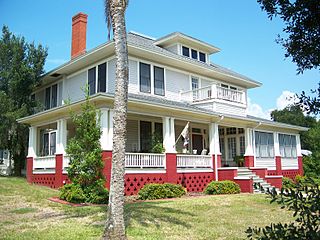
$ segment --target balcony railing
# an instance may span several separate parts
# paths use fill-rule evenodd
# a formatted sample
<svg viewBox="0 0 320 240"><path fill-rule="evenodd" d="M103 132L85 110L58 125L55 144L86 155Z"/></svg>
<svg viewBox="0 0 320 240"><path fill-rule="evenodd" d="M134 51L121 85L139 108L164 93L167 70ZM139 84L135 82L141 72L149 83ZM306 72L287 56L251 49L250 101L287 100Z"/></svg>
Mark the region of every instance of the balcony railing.
<svg viewBox="0 0 320 240"><path fill-rule="evenodd" d="M190 102L196 102L208 100L213 99L220 99L238 103L246 104L245 93L245 92L241 90L236 90L222 87L215 84L214 85L183 92L181 94L181 100L187 101Z"/></svg>
<svg viewBox="0 0 320 240"><path fill-rule="evenodd" d="M213 166L212 157L208 155L177 155L177 167L180 168L213 168Z"/></svg>
<svg viewBox="0 0 320 240"><path fill-rule="evenodd" d="M54 170L56 166L56 163L55 156L46 156L42 157L38 157L34 158L33 165L33 169L36 170Z"/></svg>
<svg viewBox="0 0 320 240"><path fill-rule="evenodd" d="M126 153L125 156L125 167L128 168L164 168L166 167L165 163L166 163L164 154L144 153Z"/></svg>

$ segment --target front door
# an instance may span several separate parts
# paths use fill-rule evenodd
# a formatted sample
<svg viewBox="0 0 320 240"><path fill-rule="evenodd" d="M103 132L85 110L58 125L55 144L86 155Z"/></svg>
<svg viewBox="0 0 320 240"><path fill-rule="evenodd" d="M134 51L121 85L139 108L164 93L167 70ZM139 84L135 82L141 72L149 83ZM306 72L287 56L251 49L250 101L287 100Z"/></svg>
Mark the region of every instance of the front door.
<svg viewBox="0 0 320 240"><path fill-rule="evenodd" d="M193 150L197 150L197 154L201 154L201 152L203 149L203 139L202 135L200 135L192 134L192 153L193 151Z"/></svg>

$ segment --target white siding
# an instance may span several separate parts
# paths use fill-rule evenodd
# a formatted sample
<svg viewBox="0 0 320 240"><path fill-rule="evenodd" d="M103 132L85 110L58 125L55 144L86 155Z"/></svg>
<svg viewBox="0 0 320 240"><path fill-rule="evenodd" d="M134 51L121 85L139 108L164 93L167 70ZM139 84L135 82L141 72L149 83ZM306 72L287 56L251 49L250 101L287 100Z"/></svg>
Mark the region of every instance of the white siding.
<svg viewBox="0 0 320 240"><path fill-rule="evenodd" d="M256 158L255 167L267 168L269 170L276 170L276 163L274 158Z"/></svg>
<svg viewBox="0 0 320 240"><path fill-rule="evenodd" d="M186 91L190 90L190 83L189 76L185 74L166 69L166 81L165 85L166 91L165 96L169 99L176 100L176 101L180 99L180 96L179 91Z"/></svg>
<svg viewBox="0 0 320 240"><path fill-rule="evenodd" d="M165 49L173 53L178 54L178 49L177 44L175 44L168 47L165 47Z"/></svg>
<svg viewBox="0 0 320 240"><path fill-rule="evenodd" d="M131 93L138 93L139 91L139 80L137 75L138 73L137 69L138 65L137 61L129 60L129 81L128 92Z"/></svg>
<svg viewBox="0 0 320 240"><path fill-rule="evenodd" d="M59 107L60 106L62 105L63 95L63 83L62 81L58 83L58 97L57 101Z"/></svg>
<svg viewBox="0 0 320 240"><path fill-rule="evenodd" d="M113 93L115 92L115 75L116 65L116 61L117 60L113 59L108 62L108 92Z"/></svg>
<svg viewBox="0 0 320 240"><path fill-rule="evenodd" d="M281 166L283 170L296 169L298 169L299 168L298 163L298 159L296 158L286 158L282 157L281 160Z"/></svg>
<svg viewBox="0 0 320 240"><path fill-rule="evenodd" d="M138 120L127 120L127 137L126 148L126 152L133 152L138 150Z"/></svg>
<svg viewBox="0 0 320 240"><path fill-rule="evenodd" d="M226 104L217 102L216 105L216 112L229 114L233 115L237 115L244 116L246 115L246 107L234 106L230 104Z"/></svg>
<svg viewBox="0 0 320 240"><path fill-rule="evenodd" d="M201 79L201 87L211 86L213 83L213 82L206 79Z"/></svg>
<svg viewBox="0 0 320 240"><path fill-rule="evenodd" d="M70 100L72 102L84 99L85 94L82 89L84 88L87 82L87 71L84 71L72 77L65 79L65 88L63 92L63 100L66 101Z"/></svg>
<svg viewBox="0 0 320 240"><path fill-rule="evenodd" d="M176 125L175 126L175 135L176 141L177 139L181 133L184 128L184 126ZM180 138L176 145L176 151L178 152L182 152L183 146L183 139L181 136Z"/></svg>

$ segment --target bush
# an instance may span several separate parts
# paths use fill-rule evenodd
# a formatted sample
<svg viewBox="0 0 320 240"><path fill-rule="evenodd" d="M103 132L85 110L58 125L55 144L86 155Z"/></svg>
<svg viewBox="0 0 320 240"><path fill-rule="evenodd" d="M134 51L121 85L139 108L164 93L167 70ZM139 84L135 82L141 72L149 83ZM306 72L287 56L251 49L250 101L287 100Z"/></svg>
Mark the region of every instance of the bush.
<svg viewBox="0 0 320 240"><path fill-rule="evenodd" d="M232 181L226 180L224 181L214 181L210 182L204 191L205 194L217 195L218 194L233 194L240 193L240 186L236 183Z"/></svg>
<svg viewBox="0 0 320 240"><path fill-rule="evenodd" d="M290 189L296 187L296 185L294 181L290 178L286 177L283 177L282 182L282 188L286 189Z"/></svg>
<svg viewBox="0 0 320 240"><path fill-rule="evenodd" d="M138 194L139 195L139 199L146 200L150 200L166 198L173 198L180 197L186 194L186 190L180 185L166 183L164 184L147 184L142 188L140 190Z"/></svg>
<svg viewBox="0 0 320 240"><path fill-rule="evenodd" d="M74 183L68 184L60 188L60 199L66 200L66 201L74 203L83 203L104 204L108 204L109 192L104 186L104 181L103 180L99 180L95 183L90 185L83 189L82 189L80 185Z"/></svg>

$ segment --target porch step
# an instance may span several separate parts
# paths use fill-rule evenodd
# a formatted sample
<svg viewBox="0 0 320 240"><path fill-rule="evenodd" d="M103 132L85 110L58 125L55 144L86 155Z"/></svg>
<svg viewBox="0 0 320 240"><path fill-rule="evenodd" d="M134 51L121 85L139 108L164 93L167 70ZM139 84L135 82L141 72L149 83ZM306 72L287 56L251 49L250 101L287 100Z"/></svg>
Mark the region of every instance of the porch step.
<svg viewBox="0 0 320 240"><path fill-rule="evenodd" d="M279 192L281 191L268 183L263 179L258 176L253 172L250 169L243 167L239 168L238 169L238 177L245 177L252 178L253 180L254 189L254 193L263 193L267 191L269 188L270 192L274 187L277 192ZM259 188L260 185L260 190Z"/></svg>

